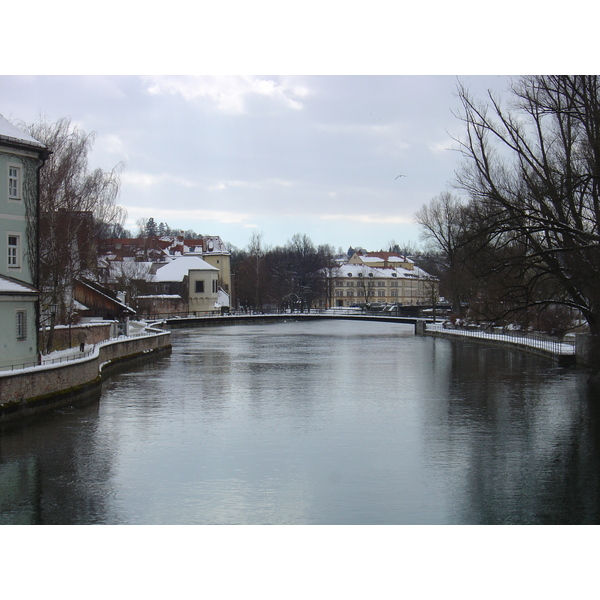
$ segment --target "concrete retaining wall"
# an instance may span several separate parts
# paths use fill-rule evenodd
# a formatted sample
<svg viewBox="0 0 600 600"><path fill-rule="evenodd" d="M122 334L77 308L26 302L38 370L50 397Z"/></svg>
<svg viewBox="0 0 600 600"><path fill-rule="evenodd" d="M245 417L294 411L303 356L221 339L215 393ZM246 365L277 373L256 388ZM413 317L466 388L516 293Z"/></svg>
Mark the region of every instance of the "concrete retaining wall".
<svg viewBox="0 0 600 600"><path fill-rule="evenodd" d="M97 346L91 356L53 365L45 365L4 373L0 372L0 423L31 415L41 411L50 409L64 402L65 396L76 393L89 386L94 386L101 382L107 367L118 362L171 349L170 332L156 332L154 334L105 342Z"/></svg>
<svg viewBox="0 0 600 600"><path fill-rule="evenodd" d="M574 354L559 354L543 348L532 346L515 341L495 339L491 337L482 337L463 335L433 329L429 329L423 324L417 324L415 327L415 334L442 338L455 341L464 341L492 346L503 347L514 349L550 359L560 366L572 366L576 364L576 358Z"/></svg>

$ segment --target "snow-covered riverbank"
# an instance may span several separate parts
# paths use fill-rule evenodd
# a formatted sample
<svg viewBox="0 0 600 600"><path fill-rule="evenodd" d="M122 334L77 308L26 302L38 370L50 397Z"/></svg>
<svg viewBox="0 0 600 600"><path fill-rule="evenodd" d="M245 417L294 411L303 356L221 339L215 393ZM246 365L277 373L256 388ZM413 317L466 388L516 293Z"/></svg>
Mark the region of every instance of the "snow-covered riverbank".
<svg viewBox="0 0 600 600"><path fill-rule="evenodd" d="M91 348L82 353L78 348L62 351L57 355L48 355L42 364L9 371L0 371L0 422L9 421L41 412L71 401L70 397L94 388L103 380L110 367L122 362L154 355L171 348L169 331L143 329L145 331L97 343Z"/></svg>

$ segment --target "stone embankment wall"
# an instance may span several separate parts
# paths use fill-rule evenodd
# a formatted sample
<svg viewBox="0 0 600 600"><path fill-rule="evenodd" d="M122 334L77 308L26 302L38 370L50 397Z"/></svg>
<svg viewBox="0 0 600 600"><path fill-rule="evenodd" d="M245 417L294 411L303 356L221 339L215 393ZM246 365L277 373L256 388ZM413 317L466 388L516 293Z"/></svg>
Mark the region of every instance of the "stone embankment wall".
<svg viewBox="0 0 600 600"><path fill-rule="evenodd" d="M171 348L170 333L154 330L152 334L109 341L97 345L93 353L88 357L52 365L44 365L8 372L0 372L0 423L17 419L50 409L63 403L68 396L100 383L108 367L119 362L163 351Z"/></svg>

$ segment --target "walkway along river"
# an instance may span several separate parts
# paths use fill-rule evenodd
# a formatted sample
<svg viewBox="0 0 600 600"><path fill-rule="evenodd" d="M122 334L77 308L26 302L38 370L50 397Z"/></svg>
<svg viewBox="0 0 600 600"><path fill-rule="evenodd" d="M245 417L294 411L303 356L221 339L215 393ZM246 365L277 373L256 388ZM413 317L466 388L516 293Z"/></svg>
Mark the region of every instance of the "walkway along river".
<svg viewBox="0 0 600 600"><path fill-rule="evenodd" d="M598 396L578 371L558 367L546 359L501 348L414 335L413 326L390 323L315 320L178 329L172 333L173 352L115 375L103 383L100 397L91 403L69 406L26 425L3 430L0 440L0 523L253 524L317 524L600 523L600 421Z"/></svg>
<svg viewBox="0 0 600 600"><path fill-rule="evenodd" d="M64 404L70 404L78 398L85 397L94 391L117 365L142 358L148 358L161 352L170 350L170 332L146 328L143 333L106 340L88 347L81 353L73 348L74 354L55 360L47 358L42 364L28 366L23 368L0 370L0 424L25 418L46 412Z"/></svg>

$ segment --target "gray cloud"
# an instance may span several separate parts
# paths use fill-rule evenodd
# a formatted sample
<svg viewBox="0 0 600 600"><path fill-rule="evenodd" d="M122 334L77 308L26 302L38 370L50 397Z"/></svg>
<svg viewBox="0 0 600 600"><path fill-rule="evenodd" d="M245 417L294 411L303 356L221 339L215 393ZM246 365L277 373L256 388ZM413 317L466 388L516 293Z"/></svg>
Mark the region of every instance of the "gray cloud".
<svg viewBox="0 0 600 600"><path fill-rule="evenodd" d="M411 223L414 212L446 187L459 163L459 154L452 151L452 136L459 135L463 127L451 112L457 110L456 78L445 76L180 77L6 76L0 77L0 113L9 118L32 122L41 114L52 120L68 115L85 130L98 133L91 165L108 168L122 160L125 165L120 203L128 208L132 225L139 216L153 216L175 227L193 228L202 233L219 234L238 246L246 245L251 227L263 230L266 243L282 244L296 232L306 233L316 242L344 246L355 244L377 249L391 240L417 239L418 231ZM463 77L478 93L490 85L499 91L506 87L507 79L496 77Z"/></svg>

